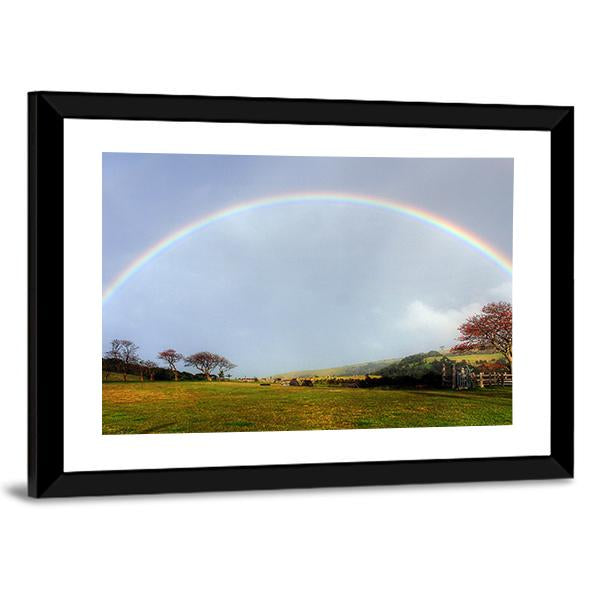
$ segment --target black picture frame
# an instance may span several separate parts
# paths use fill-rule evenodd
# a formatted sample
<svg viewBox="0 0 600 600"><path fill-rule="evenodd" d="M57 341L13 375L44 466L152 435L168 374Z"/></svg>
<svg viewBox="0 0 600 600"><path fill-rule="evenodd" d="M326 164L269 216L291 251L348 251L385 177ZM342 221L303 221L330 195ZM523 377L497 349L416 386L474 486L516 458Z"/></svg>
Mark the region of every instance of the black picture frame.
<svg viewBox="0 0 600 600"><path fill-rule="evenodd" d="M34 497L264 489L557 478L573 478L574 443L573 382L573 343L574 107L464 104L375 101L257 98L50 92L31 92L28 97L29 147L29 257L28 494ZM318 124L369 126L549 131L551 136L551 367L560 365L560 377L551 380L551 451L549 456L537 456L224 467L65 472L63 463L64 417L62 364L63 346L63 168L63 125L65 119L103 119Z"/></svg>

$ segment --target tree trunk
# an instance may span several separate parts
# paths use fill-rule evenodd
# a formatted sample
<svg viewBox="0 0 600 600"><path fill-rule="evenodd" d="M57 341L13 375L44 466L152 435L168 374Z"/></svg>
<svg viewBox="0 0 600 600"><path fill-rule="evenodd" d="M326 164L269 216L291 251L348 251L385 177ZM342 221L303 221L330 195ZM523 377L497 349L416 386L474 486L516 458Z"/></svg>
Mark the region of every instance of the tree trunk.
<svg viewBox="0 0 600 600"><path fill-rule="evenodd" d="M178 379L178 374L177 369L174 368L173 371L174 377L174 379L177 383Z"/></svg>

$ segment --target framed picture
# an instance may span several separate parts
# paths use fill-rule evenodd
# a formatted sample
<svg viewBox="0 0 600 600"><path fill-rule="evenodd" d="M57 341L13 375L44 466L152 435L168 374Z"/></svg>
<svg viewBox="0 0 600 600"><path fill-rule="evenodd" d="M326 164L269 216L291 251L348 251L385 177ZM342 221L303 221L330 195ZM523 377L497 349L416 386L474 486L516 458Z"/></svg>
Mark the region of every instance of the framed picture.
<svg viewBox="0 0 600 600"><path fill-rule="evenodd" d="M29 94L29 494L36 497L573 477L573 107L37 92Z"/></svg>

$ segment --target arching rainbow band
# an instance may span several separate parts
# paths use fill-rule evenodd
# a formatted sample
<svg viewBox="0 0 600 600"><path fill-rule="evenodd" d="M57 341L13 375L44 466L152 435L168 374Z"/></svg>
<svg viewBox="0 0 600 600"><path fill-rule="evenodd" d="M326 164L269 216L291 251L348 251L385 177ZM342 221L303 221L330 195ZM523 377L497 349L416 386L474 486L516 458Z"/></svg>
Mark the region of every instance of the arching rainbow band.
<svg viewBox="0 0 600 600"><path fill-rule="evenodd" d="M199 218L169 234L143 252L113 279L103 294L103 302L107 301L117 289L146 264L167 250L178 241L211 224L235 215L254 209L279 205L312 202L321 202L340 203L383 208L415 219L433 226L461 240L476 249L489 258L509 274L512 274L512 263L509 258L473 233L440 216L417 207L382 198L361 195L324 192L274 196L242 202Z"/></svg>

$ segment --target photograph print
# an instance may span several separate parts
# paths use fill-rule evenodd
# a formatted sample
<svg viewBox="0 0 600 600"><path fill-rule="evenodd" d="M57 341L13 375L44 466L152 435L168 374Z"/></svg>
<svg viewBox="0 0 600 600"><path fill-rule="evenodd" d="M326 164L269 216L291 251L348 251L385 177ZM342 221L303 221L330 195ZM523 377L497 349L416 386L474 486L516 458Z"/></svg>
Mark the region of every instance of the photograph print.
<svg viewBox="0 0 600 600"><path fill-rule="evenodd" d="M512 288L513 158L407 158L121 153L103 153L102 160L102 433L106 435L446 427L505 426L512 424Z"/></svg>

